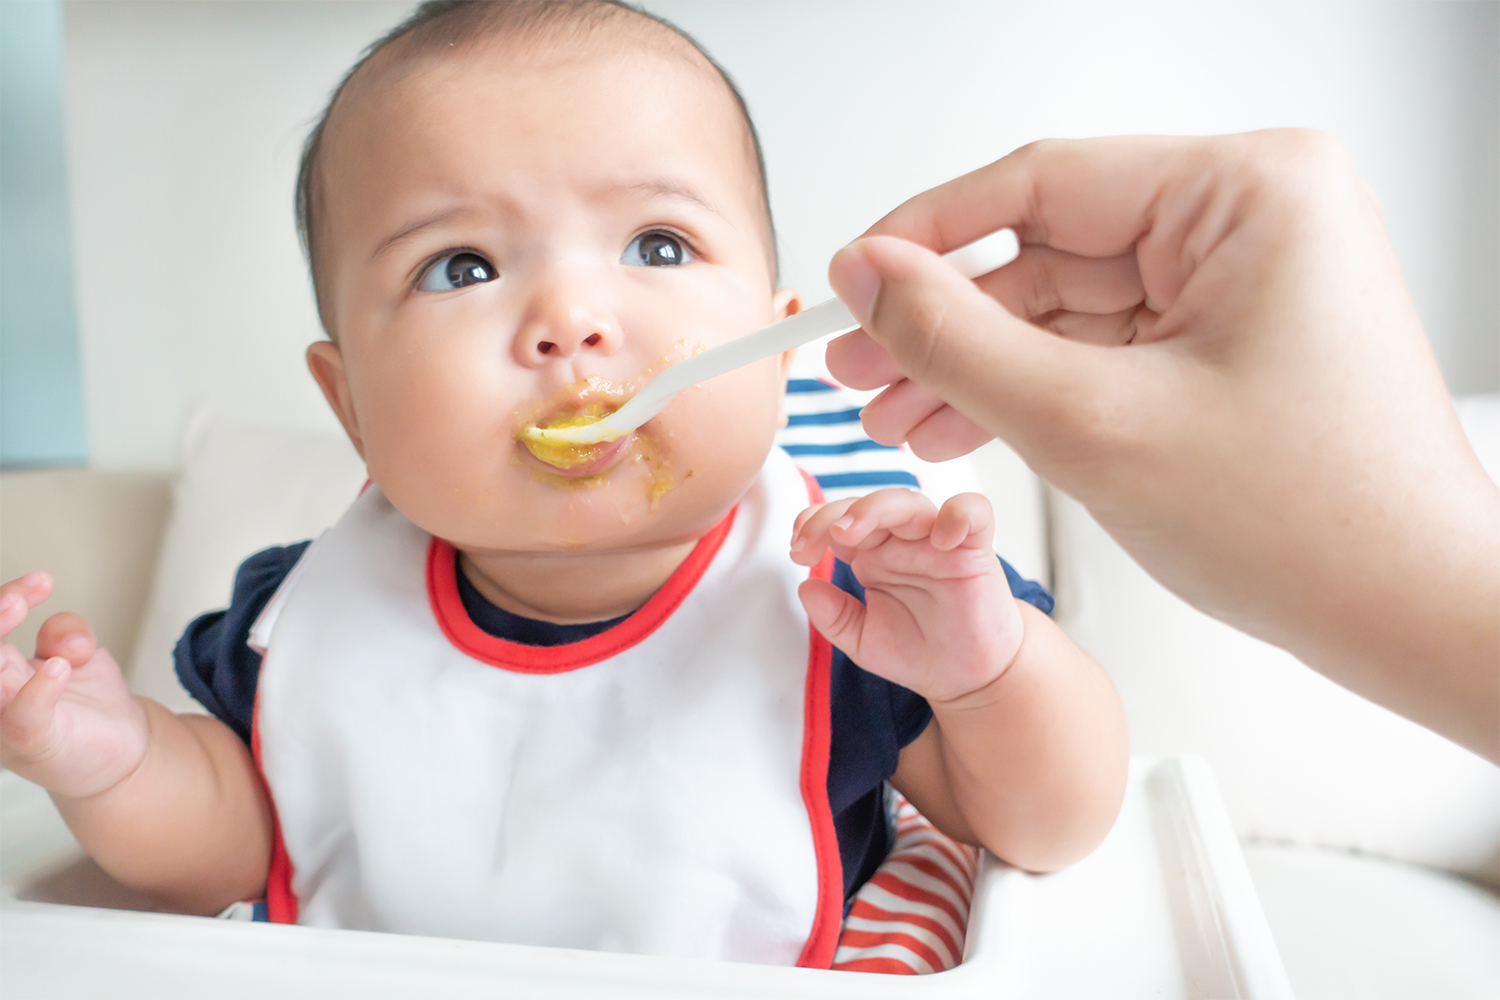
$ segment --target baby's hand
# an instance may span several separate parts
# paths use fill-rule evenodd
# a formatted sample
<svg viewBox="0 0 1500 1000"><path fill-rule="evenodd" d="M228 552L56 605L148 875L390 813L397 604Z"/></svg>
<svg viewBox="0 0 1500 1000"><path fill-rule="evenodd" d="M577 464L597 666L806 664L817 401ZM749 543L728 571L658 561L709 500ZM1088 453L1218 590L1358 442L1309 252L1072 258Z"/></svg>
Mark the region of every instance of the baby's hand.
<svg viewBox="0 0 1500 1000"><path fill-rule="evenodd" d="M144 758L148 741L147 717L141 705L128 690L118 666L107 651L99 648L89 627L78 614L56 613L43 624L36 639L36 658L28 659L3 638L26 618L27 612L51 594L52 581L48 573L36 572L0 586L0 764L59 795L78 799L110 789L135 771Z"/></svg>
<svg viewBox="0 0 1500 1000"><path fill-rule="evenodd" d="M946 702L978 690L1000 676L1017 656L1024 633L1022 618L992 547L993 511L987 499L977 493L955 495L939 510L922 494L902 489L886 489L861 498L815 506L799 514L792 542L792 558L801 565L815 565L827 548L850 565L866 592L864 604L825 580L807 580L798 591L813 626L863 668L913 690L932 701Z"/></svg>

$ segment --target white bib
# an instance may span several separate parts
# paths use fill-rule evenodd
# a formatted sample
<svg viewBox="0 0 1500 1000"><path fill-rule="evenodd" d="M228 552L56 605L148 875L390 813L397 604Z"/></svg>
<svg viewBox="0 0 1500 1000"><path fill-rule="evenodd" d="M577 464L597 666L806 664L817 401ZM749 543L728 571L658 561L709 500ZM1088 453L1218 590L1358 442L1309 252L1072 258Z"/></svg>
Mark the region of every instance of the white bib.
<svg viewBox="0 0 1500 1000"><path fill-rule="evenodd" d="M827 795L829 646L810 628L795 591L808 574L786 555L793 521L816 488L775 448L750 492L642 609L610 630L570 646L530 647L490 637L471 622L458 598L454 549L408 522L373 485L302 557L251 630L251 645L263 650L254 729L255 753L274 803L278 830L267 901L273 921L648 954L828 967L838 937L843 881Z"/></svg>

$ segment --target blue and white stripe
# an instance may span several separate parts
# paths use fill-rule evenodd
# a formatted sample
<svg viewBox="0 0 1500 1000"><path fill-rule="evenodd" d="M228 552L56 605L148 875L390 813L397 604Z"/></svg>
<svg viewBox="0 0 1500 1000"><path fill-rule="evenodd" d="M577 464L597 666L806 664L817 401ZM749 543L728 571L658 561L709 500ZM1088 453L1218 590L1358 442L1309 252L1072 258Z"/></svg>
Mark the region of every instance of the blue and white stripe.
<svg viewBox="0 0 1500 1000"><path fill-rule="evenodd" d="M816 379L792 378L788 383L785 405L789 424L778 433L776 442L804 469L816 478L828 501L861 496L878 489L890 487L919 488L915 460L903 449L876 443L865 434L860 422L861 400L855 393Z"/></svg>

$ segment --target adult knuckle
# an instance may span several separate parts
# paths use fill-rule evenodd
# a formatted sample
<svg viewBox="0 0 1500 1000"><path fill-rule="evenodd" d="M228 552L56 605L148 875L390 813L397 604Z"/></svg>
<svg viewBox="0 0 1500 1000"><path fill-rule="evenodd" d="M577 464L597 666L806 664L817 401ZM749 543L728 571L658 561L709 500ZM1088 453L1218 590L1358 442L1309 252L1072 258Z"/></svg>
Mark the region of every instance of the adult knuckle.
<svg viewBox="0 0 1500 1000"><path fill-rule="evenodd" d="M1351 160L1346 150L1336 139L1325 133L1309 129L1287 130L1282 143L1281 159L1287 171L1312 182L1345 181L1353 173Z"/></svg>
<svg viewBox="0 0 1500 1000"><path fill-rule="evenodd" d="M1055 159L1070 147L1073 141L1053 138L1043 138L1026 143L984 169L1012 171L1018 172L1025 181L1021 192L1023 199L1020 219L1013 225L1023 243L1050 243L1050 237L1045 216L1040 207L1043 200L1042 185L1047 174L1045 164Z"/></svg>
<svg viewBox="0 0 1500 1000"><path fill-rule="evenodd" d="M1058 309L1061 303L1058 281L1056 258L1052 254L1039 251L1026 255L1029 259L1024 281L1021 286L1021 307L1025 318L1038 317Z"/></svg>
<svg viewBox="0 0 1500 1000"><path fill-rule="evenodd" d="M1276 131L1277 137L1285 148L1285 154L1301 163L1316 165L1345 165L1348 161L1348 156L1342 144L1330 134L1316 129L1306 128L1290 128Z"/></svg>
<svg viewBox="0 0 1500 1000"><path fill-rule="evenodd" d="M1066 140L1048 137L1044 137L1026 143L1014 150L1007 158L1012 158L1017 162L1024 165L1029 165L1040 159L1044 159L1064 145Z"/></svg>
<svg viewBox="0 0 1500 1000"><path fill-rule="evenodd" d="M1312 129L1278 129L1250 135L1240 158L1253 188L1276 199L1290 202L1300 211L1316 211L1329 200L1330 194L1350 190L1353 186L1363 187L1351 157L1339 141L1327 133Z"/></svg>

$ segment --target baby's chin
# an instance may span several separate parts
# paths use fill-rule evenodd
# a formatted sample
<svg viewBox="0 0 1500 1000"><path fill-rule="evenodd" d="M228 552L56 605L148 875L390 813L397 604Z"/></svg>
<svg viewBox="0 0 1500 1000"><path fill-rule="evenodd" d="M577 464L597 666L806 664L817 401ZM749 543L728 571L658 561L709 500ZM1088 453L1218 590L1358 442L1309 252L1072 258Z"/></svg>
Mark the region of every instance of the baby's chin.
<svg viewBox="0 0 1500 1000"><path fill-rule="evenodd" d="M561 486L546 484L548 495L520 505L502 520L453 525L451 540L460 549L523 553L546 553L645 550L692 542L706 534L729 513L748 488L749 482L714 482L701 470L690 475L657 467L632 470L626 478L597 483L571 479Z"/></svg>
<svg viewBox="0 0 1500 1000"><path fill-rule="evenodd" d="M449 491L424 489L405 504L398 495L390 498L414 523L465 551L496 553L576 553L654 549L694 541L711 531L745 495L763 463L766 451L713 456L668 449L645 433L632 442L628 452L602 474L567 477L531 460L511 466L490 490L456 482Z"/></svg>

